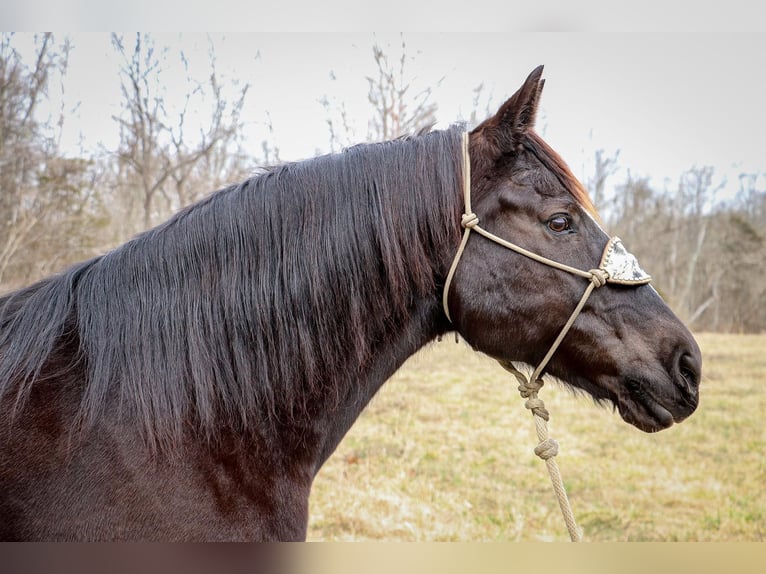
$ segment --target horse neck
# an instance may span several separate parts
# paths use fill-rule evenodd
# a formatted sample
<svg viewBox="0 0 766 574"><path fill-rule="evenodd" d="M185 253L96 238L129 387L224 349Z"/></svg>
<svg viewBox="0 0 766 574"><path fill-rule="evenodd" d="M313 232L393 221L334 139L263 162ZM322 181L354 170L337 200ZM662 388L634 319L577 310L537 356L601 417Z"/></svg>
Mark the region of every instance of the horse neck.
<svg viewBox="0 0 766 574"><path fill-rule="evenodd" d="M7 369L29 374L26 393L67 324L76 328L85 379L82 416L87 427L106 415L109 403L119 404L151 443L171 444L193 424L212 444L222 433L243 433L271 442L276 426L290 434L316 431L312 459L321 464L385 380L416 350L449 327L439 305L440 284L459 241L459 136L450 139L402 142L292 166L236 186L192 206L162 226L60 278L51 280L25 306L25 325L31 333L36 323L51 325L29 345L16 344L18 358ZM39 358L21 363L25 355Z"/></svg>
<svg viewBox="0 0 766 574"><path fill-rule="evenodd" d="M297 361L302 361L296 411L304 418L301 427L311 427L317 436L316 470L324 462L383 383L416 351L449 328L440 306L440 288L459 239L460 196L454 157L442 158L443 165L434 167L422 189L412 173L405 172L412 159L394 147L394 158L386 158L387 172L381 175L368 175L369 179L347 183L339 201L336 188L327 200L334 210L345 210L342 216L320 217L314 222L322 231L307 228L301 244L311 244L328 236L339 238L333 246L335 256L332 261L324 261L322 271L310 270L319 280L307 285L308 297L302 301L293 300L294 310L312 318ZM449 175L435 176L439 171L450 171ZM307 281L305 273L297 281ZM307 256L316 258L316 253L308 252ZM355 202L361 210L347 204ZM328 210L325 204L315 209Z"/></svg>
<svg viewBox="0 0 766 574"><path fill-rule="evenodd" d="M440 308L436 300L422 300L413 307L411 315L404 322L388 329L382 342L377 351L359 371L351 370L345 372L339 380L338 395L339 400L316 417L312 425L321 437L314 459L316 473L333 452L372 398L382 386L404 363L408 358L445 331L441 317Z"/></svg>

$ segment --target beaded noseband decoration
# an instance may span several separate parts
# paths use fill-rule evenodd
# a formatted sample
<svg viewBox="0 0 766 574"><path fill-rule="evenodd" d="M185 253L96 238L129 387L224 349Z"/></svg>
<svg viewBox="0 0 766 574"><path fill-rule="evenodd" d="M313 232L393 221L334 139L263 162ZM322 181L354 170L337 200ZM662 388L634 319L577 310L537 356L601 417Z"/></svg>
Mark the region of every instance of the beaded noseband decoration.
<svg viewBox="0 0 766 574"><path fill-rule="evenodd" d="M479 217L471 210L470 191L470 174L469 139L468 133L464 131L462 142L464 179L463 177L464 211L460 222L464 230L461 242L446 278L442 301L445 314L451 322L448 301L449 289L471 232L474 231L490 240L529 258L560 270L588 279L589 283L577 305L547 353L528 379L509 361L498 361L502 366L516 377L520 384L519 389L521 396L527 399L525 405L534 414L539 443L534 452L545 461L571 538L574 542L581 540L581 534L577 526L554 458L558 452L558 445L554 439L548 437L547 422L549 415L542 400L537 397L537 393L543 385L542 372L581 311L593 290L609 283L636 286L649 283L652 278L641 269L635 256L628 252L618 237L611 237L606 244L598 267L586 271L557 262L529 251L497 236L479 226Z"/></svg>

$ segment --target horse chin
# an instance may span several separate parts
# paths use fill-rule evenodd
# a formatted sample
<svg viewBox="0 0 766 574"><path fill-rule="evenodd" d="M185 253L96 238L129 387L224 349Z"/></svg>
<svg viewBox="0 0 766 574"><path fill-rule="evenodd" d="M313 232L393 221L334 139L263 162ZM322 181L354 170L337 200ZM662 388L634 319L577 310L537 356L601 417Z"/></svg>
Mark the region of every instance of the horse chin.
<svg viewBox="0 0 766 574"><path fill-rule="evenodd" d="M648 433L652 433L669 428L676 422L681 422L686 416L676 416L651 393L646 390L646 386L639 381L630 378L621 388L627 390L619 393L614 402L623 420L641 430Z"/></svg>

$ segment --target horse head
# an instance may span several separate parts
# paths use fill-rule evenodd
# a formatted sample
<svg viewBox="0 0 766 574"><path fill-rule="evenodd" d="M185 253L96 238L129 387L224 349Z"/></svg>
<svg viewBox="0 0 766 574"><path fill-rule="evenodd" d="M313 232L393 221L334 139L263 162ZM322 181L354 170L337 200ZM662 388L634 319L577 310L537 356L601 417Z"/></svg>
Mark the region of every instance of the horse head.
<svg viewBox="0 0 766 574"><path fill-rule="evenodd" d="M544 370L572 387L588 392L596 401L612 403L625 421L648 433L661 430L687 418L697 407L702 355L692 335L655 290L633 256L603 230L587 192L556 153L533 130L543 83L541 66L532 72L520 89L499 108L498 112L471 131L466 145L470 159L470 190L464 227L480 226L491 239L470 233L445 293L445 309L453 324L470 345L503 363L514 361L535 365L546 361ZM546 355L568 319L575 315L574 322L549 360ZM596 284L591 296L584 295L590 276ZM584 304L579 314L572 312L583 299ZM594 268L601 279L591 277Z"/></svg>

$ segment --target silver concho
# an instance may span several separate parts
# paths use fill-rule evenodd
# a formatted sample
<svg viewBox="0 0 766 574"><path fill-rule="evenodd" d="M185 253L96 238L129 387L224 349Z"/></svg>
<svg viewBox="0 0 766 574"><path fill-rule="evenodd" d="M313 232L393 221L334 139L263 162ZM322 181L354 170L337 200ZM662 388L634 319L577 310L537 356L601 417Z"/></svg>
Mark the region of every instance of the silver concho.
<svg viewBox="0 0 766 574"><path fill-rule="evenodd" d="M605 270L609 276L606 282L627 285L636 285L650 283L651 277L640 266L635 256L627 251L620 238L615 236L610 239L605 248L599 268Z"/></svg>

